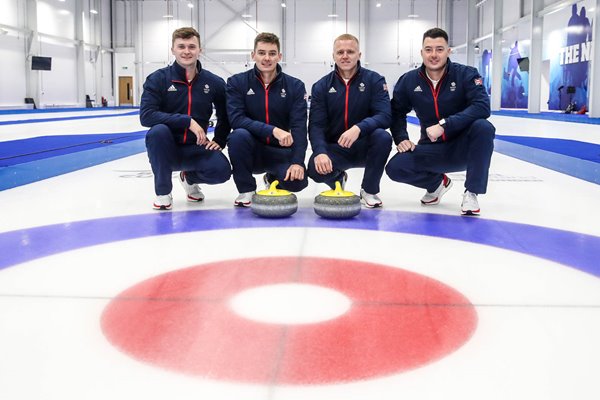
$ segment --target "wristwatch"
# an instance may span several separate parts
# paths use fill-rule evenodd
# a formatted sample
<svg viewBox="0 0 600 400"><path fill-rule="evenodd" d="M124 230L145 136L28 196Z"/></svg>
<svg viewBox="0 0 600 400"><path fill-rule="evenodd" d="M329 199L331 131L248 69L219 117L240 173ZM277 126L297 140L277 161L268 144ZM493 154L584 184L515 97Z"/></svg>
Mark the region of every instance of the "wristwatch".
<svg viewBox="0 0 600 400"><path fill-rule="evenodd" d="M441 119L440 121L439 119L439 125L443 128L445 129L446 123L445 119Z"/></svg>

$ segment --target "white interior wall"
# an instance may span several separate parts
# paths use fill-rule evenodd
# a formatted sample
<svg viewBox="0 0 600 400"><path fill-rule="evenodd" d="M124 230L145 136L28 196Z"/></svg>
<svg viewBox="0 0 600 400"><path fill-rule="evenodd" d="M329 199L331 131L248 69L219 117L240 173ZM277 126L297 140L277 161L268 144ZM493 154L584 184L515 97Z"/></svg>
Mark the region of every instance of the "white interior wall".
<svg viewBox="0 0 600 400"><path fill-rule="evenodd" d="M468 0L285 0L288 8L279 7L282 0L111 0L95 0L101 14L92 17L89 11L89 2L77 0L4 0L0 21L0 27L8 32L0 36L0 87L0 106L22 104L26 89L27 70L30 66L27 44L30 37L26 21L28 4L37 1L39 48L32 48L30 54L53 56L53 71L31 72L32 79L39 79L41 105L81 105L77 85L85 85L85 92L99 103L101 95L107 98L111 104L115 103L118 76L133 76L136 102L139 97L144 79L151 72L171 62L170 45L171 32L177 27L192 25L200 30L204 52L202 60L205 67L224 78L251 67L250 53L256 32L271 31L281 36L285 71L304 80L309 91L312 84L332 68L332 40L346 30L360 37L364 65L381 73L392 86L401 74L420 63L419 51L422 32L438 23L450 27L451 44L459 45L466 40L465 18ZM515 40L528 41L529 27L515 1L504 1L503 25L515 24L515 28L503 33L505 52ZM77 9L82 13L85 79L81 84L74 80L78 70L76 20ZM490 34L492 29L493 1L485 1L479 5L479 36ZM466 62L466 50L459 46L451 58L455 61ZM437 12L451 6L452 21L447 21ZM565 28L544 23L545 37L551 36L554 29ZM545 0L545 5L556 4L559 0ZM174 18L162 18L169 10ZM418 18L408 18L410 13L417 14ZM525 4L524 11L530 11L529 4ZM194 4L194 8L187 7L188 1ZM112 26L111 11L116 22ZM334 19L327 14L337 14Z"/></svg>
<svg viewBox="0 0 600 400"><path fill-rule="evenodd" d="M37 0L37 28L40 33L71 39L75 39L75 21L76 5L74 0L62 2L59 3L55 0Z"/></svg>
<svg viewBox="0 0 600 400"><path fill-rule="evenodd" d="M42 108L47 107L54 107L69 106L74 107L78 106L77 94L78 84L75 78L77 75L76 50L75 45L67 46L62 43L59 44L46 42L40 44L41 48L41 54L45 56L52 57L52 71L31 71L34 75L39 74L40 78L40 97L38 106Z"/></svg>
<svg viewBox="0 0 600 400"><path fill-rule="evenodd" d="M23 104L26 90L25 80L26 62L24 53L25 49L25 37L23 33L19 31L24 25L23 8L20 1L9 1L2 5L2 12L0 12L0 25L7 33L0 35L0 64L0 107L4 107L17 104ZM15 29L10 29L7 27L15 27Z"/></svg>
<svg viewBox="0 0 600 400"><path fill-rule="evenodd" d="M23 52L25 46L25 42L23 37L12 36L8 35L1 35L0 40L0 70L0 107L4 108L13 105L24 104L26 88L25 71L29 66L26 62Z"/></svg>
<svg viewBox="0 0 600 400"><path fill-rule="evenodd" d="M426 29L435 25L437 18L437 0L382 0L378 8L375 1L364 0L350 0L346 10L346 2L315 0L288 0L284 11L280 6L281 0L262 0L249 6L247 0L232 0L227 2L219 1L201 2L200 19L201 23L200 32L204 52L201 60L206 68L226 79L233 74L244 71L252 66L250 54L257 31L272 31L280 36L282 43L284 70L304 81L309 91L313 83L332 70L332 44L335 37L347 31L356 35L361 40L362 62L369 68L376 70L387 78L388 83L393 84L401 74L420 63L419 53L422 34ZM181 5L173 8L173 19L163 18L167 9L163 0L146 0L140 7L140 16L144 22L138 26L143 45L139 54L143 69L141 80L145 80L148 74L172 61L170 51L172 30L194 19L186 15L183 20L178 20L176 15L181 15ZM125 29L118 28L117 43L127 44L128 37L119 36L119 32L127 33ZM117 24L125 23L128 13L117 14ZM241 14L250 14L251 18L242 18ZM418 18L407 18L411 14L417 14ZM334 13L338 17L328 17Z"/></svg>
<svg viewBox="0 0 600 400"><path fill-rule="evenodd" d="M462 43L466 42L467 28L466 19L468 7L468 0L454 0L451 4L450 14L451 12L452 21L449 21L449 28L448 32L450 37L450 44L454 46Z"/></svg>

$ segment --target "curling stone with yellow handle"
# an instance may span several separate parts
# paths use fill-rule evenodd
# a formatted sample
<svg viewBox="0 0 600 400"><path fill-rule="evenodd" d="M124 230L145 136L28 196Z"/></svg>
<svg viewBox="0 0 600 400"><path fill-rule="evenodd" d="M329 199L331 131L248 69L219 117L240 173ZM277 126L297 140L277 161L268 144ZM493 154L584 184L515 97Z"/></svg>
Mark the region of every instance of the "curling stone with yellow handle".
<svg viewBox="0 0 600 400"><path fill-rule="evenodd" d="M315 197L314 206L314 210L316 214L324 218L333 219L340 219L351 218L359 214L361 210L360 198L352 192L343 190L340 183L336 181L335 185L335 189L322 192L322 193Z"/></svg>
<svg viewBox="0 0 600 400"><path fill-rule="evenodd" d="M253 213L259 216L269 218L278 218L287 217L295 213L298 208L298 203L296 195L286 190L276 188L279 183L280 182L276 180L271 183L269 188L264 190L259 191L252 196L252 200L251 209Z"/></svg>

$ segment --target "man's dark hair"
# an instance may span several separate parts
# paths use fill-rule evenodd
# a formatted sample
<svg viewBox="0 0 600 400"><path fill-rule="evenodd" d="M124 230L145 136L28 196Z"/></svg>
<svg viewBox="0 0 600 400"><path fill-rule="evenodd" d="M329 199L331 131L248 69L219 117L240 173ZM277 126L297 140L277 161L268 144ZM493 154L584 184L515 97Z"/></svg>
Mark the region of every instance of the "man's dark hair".
<svg viewBox="0 0 600 400"><path fill-rule="evenodd" d="M430 38L435 39L440 37L444 38L447 43L449 42L448 34L443 29L439 28L435 27L437 28L432 28L426 31L423 35L423 43L426 38Z"/></svg>
<svg viewBox="0 0 600 400"><path fill-rule="evenodd" d="M263 33L259 33L255 38L254 43L254 51L255 51L259 42L267 43L271 44L275 44L277 47L278 52L280 52L280 42L278 36L272 33L264 32Z"/></svg>
<svg viewBox="0 0 600 400"><path fill-rule="evenodd" d="M199 44L200 42L200 36L198 32L192 27L184 27L177 29L173 32L172 37L172 47L176 39L189 39L193 37L199 38L198 39Z"/></svg>

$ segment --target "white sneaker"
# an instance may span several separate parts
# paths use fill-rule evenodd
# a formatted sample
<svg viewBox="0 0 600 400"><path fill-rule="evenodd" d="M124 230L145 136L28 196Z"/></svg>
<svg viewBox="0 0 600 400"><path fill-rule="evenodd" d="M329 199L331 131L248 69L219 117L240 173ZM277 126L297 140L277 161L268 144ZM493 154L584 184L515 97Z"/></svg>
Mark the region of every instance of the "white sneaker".
<svg viewBox="0 0 600 400"><path fill-rule="evenodd" d="M452 181L448 176L444 174L442 182L434 192L428 192L422 197L421 201L422 205L434 205L439 204L442 197L452 186Z"/></svg>
<svg viewBox="0 0 600 400"><path fill-rule="evenodd" d="M191 202L198 202L203 200L205 196L200 189L198 184L189 184L185 177L185 172L181 171L179 175L179 180L187 195L187 200Z"/></svg>
<svg viewBox="0 0 600 400"><path fill-rule="evenodd" d="M234 202L234 205L240 207L250 207L250 206L252 202L252 197L255 192L253 191L251 192L240 193L237 197Z"/></svg>
<svg viewBox="0 0 600 400"><path fill-rule="evenodd" d="M172 206L172 196L173 195L170 194L166 195L160 195L156 196L156 198L153 204L153 208L156 210L171 210Z"/></svg>
<svg viewBox="0 0 600 400"><path fill-rule="evenodd" d="M361 202L368 208L375 208L382 207L382 202L380 198L375 194L371 194L364 191L364 189L361 189L360 194Z"/></svg>
<svg viewBox="0 0 600 400"><path fill-rule="evenodd" d="M462 215L480 215L480 209L477 198L477 194L467 191L463 195L463 200L461 206Z"/></svg>

